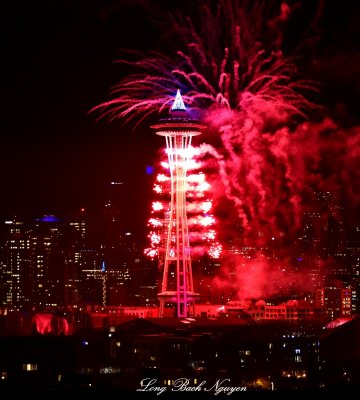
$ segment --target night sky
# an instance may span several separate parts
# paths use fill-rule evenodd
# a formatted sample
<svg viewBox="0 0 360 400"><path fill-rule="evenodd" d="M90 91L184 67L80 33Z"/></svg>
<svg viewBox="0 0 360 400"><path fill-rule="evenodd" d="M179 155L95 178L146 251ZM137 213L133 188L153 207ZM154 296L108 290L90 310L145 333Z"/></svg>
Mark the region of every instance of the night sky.
<svg viewBox="0 0 360 400"><path fill-rule="evenodd" d="M120 49L125 48L144 50L157 48L162 34L151 21L150 15L162 15L162 7L170 8L178 2L166 1L62 0L21 0L0 6L1 87L0 148L1 182L0 216L4 218L14 216L37 217L43 214L59 214L70 213L82 207L96 208L106 202L111 193L111 180L123 182L124 207L131 207L136 223L144 223L152 180L146 173L146 165L152 164L163 141L145 127L133 133L130 126L124 127L117 123L111 124L104 120L97 121L97 115L89 113L91 108L108 99L109 90L121 77L124 72L114 61L119 58ZM334 118L344 124L354 125L359 123L358 101L360 84L359 22L360 18L358 1L325 1L323 15L320 21L318 34L321 38L317 45L317 58L308 71L309 75L321 80L323 100ZM302 26L294 26L294 33Z"/></svg>
<svg viewBox="0 0 360 400"><path fill-rule="evenodd" d="M143 204L145 186L149 181L146 177L146 165L152 162L159 144L158 138L150 132L132 132L130 127L123 128L119 124L111 125L104 121L96 121L98 115L89 114L90 109L107 98L110 87L116 83L119 77L119 67L114 63L121 48L139 48L149 45L150 36L146 31L146 19L143 7L132 2L69 0L22 1L9 4L1 9L1 42L2 64L1 82L2 102L0 123L1 139L1 179L2 193L0 207L2 217L18 216L35 217L46 213L55 214L72 212L81 207L97 207L105 203L111 195L111 181L124 182L122 189L126 198L125 205L131 205L134 211ZM142 201L135 198L138 193Z"/></svg>

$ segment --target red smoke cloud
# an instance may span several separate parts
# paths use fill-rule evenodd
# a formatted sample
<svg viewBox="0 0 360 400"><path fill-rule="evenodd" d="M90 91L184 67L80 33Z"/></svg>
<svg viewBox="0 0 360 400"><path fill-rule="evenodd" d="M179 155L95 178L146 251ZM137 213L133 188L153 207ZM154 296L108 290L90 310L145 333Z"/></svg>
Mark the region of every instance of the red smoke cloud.
<svg viewBox="0 0 360 400"><path fill-rule="evenodd" d="M317 281L310 281L308 277L301 271L290 272L289 264L284 260L275 262L267 257L262 252L258 252L250 258L243 255L229 255L223 259L222 272L213 279L212 284L219 290L226 289L236 293L232 300L239 300L245 303L250 300L267 299L274 295L285 294L291 295L308 291L316 285L321 283L319 276Z"/></svg>

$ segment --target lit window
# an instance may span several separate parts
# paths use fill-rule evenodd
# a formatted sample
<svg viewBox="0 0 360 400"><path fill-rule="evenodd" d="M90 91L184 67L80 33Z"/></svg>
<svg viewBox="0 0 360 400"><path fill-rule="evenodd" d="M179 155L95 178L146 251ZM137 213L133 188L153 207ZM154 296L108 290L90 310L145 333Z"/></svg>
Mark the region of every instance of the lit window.
<svg viewBox="0 0 360 400"><path fill-rule="evenodd" d="M27 363L29 364L23 364L23 371L36 371L37 369L37 364Z"/></svg>

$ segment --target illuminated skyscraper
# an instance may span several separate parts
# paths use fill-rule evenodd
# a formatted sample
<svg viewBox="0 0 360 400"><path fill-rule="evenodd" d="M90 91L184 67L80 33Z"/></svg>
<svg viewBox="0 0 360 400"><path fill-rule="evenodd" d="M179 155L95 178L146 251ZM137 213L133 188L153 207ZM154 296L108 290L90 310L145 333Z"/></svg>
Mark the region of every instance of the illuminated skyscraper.
<svg viewBox="0 0 360 400"><path fill-rule="evenodd" d="M0 262L1 280L1 296L0 298L1 306L5 306L12 310L19 310L29 303L33 289L31 280L32 276L32 270L30 257L31 253L31 245L28 233L28 228L24 222L15 220L5 221L4 240L1 244L1 258Z"/></svg>
<svg viewBox="0 0 360 400"><path fill-rule="evenodd" d="M166 304L172 303L176 305L175 317L186 317L194 314L194 305L199 296L194 290L192 273L186 202L186 179L189 157L189 148L191 144L192 137L199 135L205 126L191 116L185 107L180 91L178 91L168 118L161 119L158 123L152 126L158 135L165 137L170 171L170 201L168 213L168 224L162 284L162 289L158 296L160 300L160 316L164 316Z"/></svg>
<svg viewBox="0 0 360 400"><path fill-rule="evenodd" d="M6 221L4 233L5 239L2 245L0 265L4 275L2 289L6 294L6 298L0 301L10 309L17 310L28 309L32 307L39 307L56 306L63 304L64 292L64 253L63 242L64 228L62 223L53 216L44 216L43 218L30 222L11 220Z"/></svg>

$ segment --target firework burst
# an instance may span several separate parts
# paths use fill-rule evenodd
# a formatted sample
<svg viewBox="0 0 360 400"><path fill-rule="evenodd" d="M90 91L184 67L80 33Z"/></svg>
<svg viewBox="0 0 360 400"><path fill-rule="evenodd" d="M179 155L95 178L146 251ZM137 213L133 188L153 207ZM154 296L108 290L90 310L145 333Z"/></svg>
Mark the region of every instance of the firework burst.
<svg viewBox="0 0 360 400"><path fill-rule="evenodd" d="M193 110L197 110L208 127L206 143L197 145L194 159L209 171L206 181L211 189L211 195L202 200L204 209L211 200L222 221L222 228L239 222L241 234L255 246L262 247L286 238L288 247L300 229L307 200L314 191L330 191L352 199L348 205L357 203L359 194L351 189L358 186L359 128L343 131L329 118L312 122L306 119L321 108L314 102L318 89L314 82L301 78L298 67L300 59L284 53L284 28L291 20L293 11L289 3L277 1L220 0L216 2L199 2L191 19L176 12L168 17L169 27L164 28L170 35L171 50L164 52L153 51L148 53L127 52L119 63L128 64L134 72L122 79L113 89L109 100L94 108L102 117L138 125L169 110L177 89L181 90L184 103ZM154 256L162 237L159 233L164 220L154 219L157 212L166 212L165 202L157 200L153 205L151 239L156 246L148 250ZM157 180L154 189L158 197L163 195L166 180ZM213 240L214 228L210 224L202 238ZM204 224L210 223L212 218L203 218ZM190 215L189 219L193 222L197 219ZM250 271L245 270L251 281Z"/></svg>
<svg viewBox="0 0 360 400"><path fill-rule="evenodd" d="M232 0L219 1L217 9L212 11L210 5L205 3L200 6L200 17L196 28L191 20L177 12L169 16L169 24L174 37L169 38L179 46L177 51L170 55L153 51L145 54L134 51L126 51L119 63L128 64L136 72L125 77L112 89L110 100L93 108L111 120L120 119L126 123L136 119L136 126L152 114L167 110L177 89L181 89L185 103L193 108L204 110L214 110L242 111L258 120L260 112L276 112L280 115L306 117L306 113L314 108L314 104L305 95L316 90L314 83L307 80L299 79L296 58L283 56L278 24L286 20L291 10L283 4L279 10L280 15L269 20L266 24L259 17L266 12L266 2L239 2ZM277 38L270 43L267 37L273 37Z"/></svg>
<svg viewBox="0 0 360 400"><path fill-rule="evenodd" d="M217 159L220 176L214 179L226 184L222 190L233 202L245 228L249 227L250 220L254 229L275 218L272 212L274 197L271 192L276 184L267 181L263 171L270 165L269 156L274 158L275 163L283 164L274 150L278 145L273 142L269 148L262 136L268 127L281 126L296 118L306 118L307 113L314 109L314 104L307 95L316 91L313 82L299 78L296 58L285 57L281 49L282 41L281 24L285 23L291 13L289 6L284 3L270 9L267 2L256 2L223 0L214 8L207 1L198 8L200 17L193 20L176 12L168 17L173 34L171 38L178 46L178 50L169 55L159 52L144 54L129 51L119 62L129 64L135 72L123 78L112 90L111 99L94 108L110 120L120 119L127 124L136 119L135 127L154 114L160 114L169 109L176 89L181 89L185 103L193 109L198 109L210 127L220 134L222 145L211 149L210 154ZM297 196L293 189L298 185L287 178L291 175L286 166L282 178L289 192L287 198L290 211L296 214Z"/></svg>

